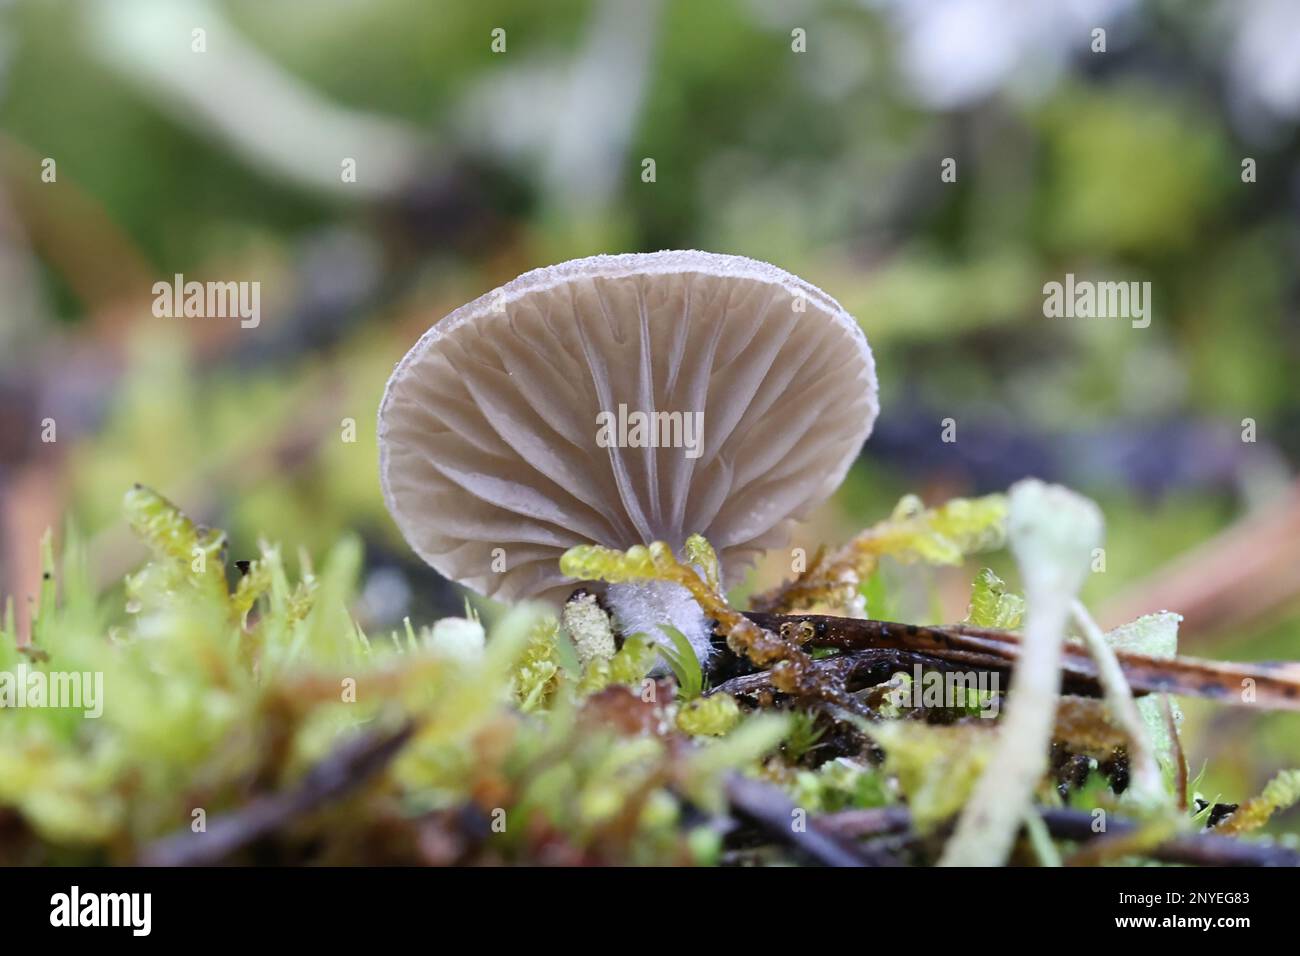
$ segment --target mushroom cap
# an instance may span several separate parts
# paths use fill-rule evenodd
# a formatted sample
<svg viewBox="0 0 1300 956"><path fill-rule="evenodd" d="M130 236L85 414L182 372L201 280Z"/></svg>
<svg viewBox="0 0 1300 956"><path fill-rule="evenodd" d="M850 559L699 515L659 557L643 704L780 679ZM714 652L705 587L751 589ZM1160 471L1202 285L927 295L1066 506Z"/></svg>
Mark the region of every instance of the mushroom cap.
<svg viewBox="0 0 1300 956"><path fill-rule="evenodd" d="M742 257L694 251L595 256L534 270L456 310L429 329L394 369L379 409L380 478L387 506L411 547L441 574L486 596L512 600L533 597L561 602L575 586L559 570L559 557L571 546L590 542L621 549L661 539L678 551L688 535L700 531L714 546L729 580L764 550L786 544L791 526L838 487L878 414L877 381L869 344L855 320L824 292L774 266ZM667 413L639 435L642 447L604 447L598 438L602 421L617 428L621 405L630 424L634 413ZM655 435L675 440L679 447L646 447ZM636 429L611 434L638 444Z"/></svg>

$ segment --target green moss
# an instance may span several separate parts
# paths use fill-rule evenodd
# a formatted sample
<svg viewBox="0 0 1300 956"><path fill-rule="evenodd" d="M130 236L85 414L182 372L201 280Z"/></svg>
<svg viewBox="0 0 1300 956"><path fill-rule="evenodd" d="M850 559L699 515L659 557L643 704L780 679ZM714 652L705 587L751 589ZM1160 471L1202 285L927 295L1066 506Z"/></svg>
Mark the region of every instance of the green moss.
<svg viewBox="0 0 1300 956"><path fill-rule="evenodd" d="M975 626L1015 630L1019 626L1024 614L1024 600L1020 596L1008 593L1004 582L991 569L985 568L980 571L972 585L972 592L966 622Z"/></svg>
<svg viewBox="0 0 1300 956"><path fill-rule="evenodd" d="M735 698L725 693L720 693L709 696L693 699L682 705L677 714L676 725L681 731L692 736L720 736L729 732L740 722L741 713Z"/></svg>
<svg viewBox="0 0 1300 956"><path fill-rule="evenodd" d="M293 792L302 807L258 843L287 862L716 864L728 856L721 825L697 821L727 811L727 782L735 772L772 781L795 806L817 814L906 802L921 833L935 832L961 808L988 760L997 725L963 717L961 706L944 710L951 726L928 724L927 708L893 708L877 686L852 700L880 700L870 720L787 690L785 699L741 699L723 691L704 696L700 662L633 634L612 654L581 654L551 610L526 604L504 609L474 653L448 653L437 626L407 622L403 632L367 638L349 614L364 557L357 539L343 535L317 565L303 552L292 575L277 546L262 542L255 560L227 567L223 532L201 527L148 488L134 487L125 498L126 517L151 554L122 592L94 593L80 536L69 530L60 556L47 535L41 546L46 578L35 603L31 646L20 645L11 601L0 621L0 673L81 674L103 680L93 717L82 707L12 707L0 722L0 806L19 820L21 839L0 846L0 862L135 863L191 833L196 813L236 828L249 803ZM1002 522L1003 502L996 496L927 510L903 505L873 530L872 547L934 563L990 543ZM741 618L715 595L716 564L702 538L688 548L691 569L658 545L620 552L577 548L564 557L568 570L613 578L669 575L694 583L736 627ZM973 588L971 622L1014 627L1020 608L996 574L985 570ZM1235 818L1244 830L1294 800L1293 779L1283 775ZM323 767L400 735L403 745L365 771ZM1173 646L1140 623L1111 635L1121 645L1168 654ZM1085 802L1108 801L1105 779L1095 773ZM478 628L477 617L468 611L465 619L444 619L443 630ZM312 795L322 779L347 781L332 792ZM224 859L246 863L250 849L238 847ZM667 657L674 675L649 679ZM1040 859L1056 858L1038 833Z"/></svg>

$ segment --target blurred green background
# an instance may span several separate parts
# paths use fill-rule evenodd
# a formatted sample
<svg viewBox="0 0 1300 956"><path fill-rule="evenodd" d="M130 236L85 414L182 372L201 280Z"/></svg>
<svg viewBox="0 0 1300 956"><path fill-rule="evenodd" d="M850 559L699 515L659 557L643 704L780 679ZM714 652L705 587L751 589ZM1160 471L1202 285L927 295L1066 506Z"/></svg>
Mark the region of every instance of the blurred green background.
<svg viewBox="0 0 1300 956"><path fill-rule="evenodd" d="M878 357L883 413L848 483L795 543L840 542L913 490L930 501L1003 489L1026 474L1066 483L1098 499L1109 518L1105 572L1093 574L1084 597L1109 626L1165 606L1185 613L1184 652L1242 659L1300 657L1300 423L1297 214L1300 209L1300 5L1269 0L1235 2L778 0L472 0L110 0L0 2L0 593L32 594L39 580L38 535L70 518L91 537L96 575L108 589L142 557L120 520L121 494L136 480L153 486L203 521L230 529L232 557L251 555L260 536L315 556L345 533L364 540L368 564L357 616L368 629L458 612L462 597L410 554L386 514L377 484L374 417L388 371L425 328L455 307L526 270L586 254L694 247L769 260L821 286L859 318ZM1207 759L1206 796L1235 800L1255 792L1278 767L1300 763L1300 718L1188 704L1187 746L1193 775ZM1043 285L1066 275L1152 283L1152 323L1043 317ZM151 285L173 277L261 282L261 323L154 317ZM936 576L909 614L959 619L973 568ZM779 554L755 578L768 587L787 571ZM956 160L956 182L940 180L946 158ZM945 418L955 422L956 442L941 441Z"/></svg>

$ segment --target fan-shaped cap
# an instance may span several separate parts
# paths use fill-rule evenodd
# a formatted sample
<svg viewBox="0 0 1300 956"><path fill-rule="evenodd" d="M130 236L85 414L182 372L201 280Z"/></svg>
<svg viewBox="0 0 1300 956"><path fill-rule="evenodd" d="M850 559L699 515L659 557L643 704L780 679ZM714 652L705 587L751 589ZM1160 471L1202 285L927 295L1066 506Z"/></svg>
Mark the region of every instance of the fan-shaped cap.
<svg viewBox="0 0 1300 956"><path fill-rule="evenodd" d="M869 346L857 323L830 296L778 268L746 258L692 251L590 257L530 272L448 315L428 331L395 368L379 410L380 472L387 506L413 549L443 575L490 597L563 599L574 586L559 570L558 559L570 546L590 542L620 548L662 539L678 550L693 531L706 535L730 576L765 549L786 544L791 524L836 489L869 433L878 411L876 375Z"/></svg>

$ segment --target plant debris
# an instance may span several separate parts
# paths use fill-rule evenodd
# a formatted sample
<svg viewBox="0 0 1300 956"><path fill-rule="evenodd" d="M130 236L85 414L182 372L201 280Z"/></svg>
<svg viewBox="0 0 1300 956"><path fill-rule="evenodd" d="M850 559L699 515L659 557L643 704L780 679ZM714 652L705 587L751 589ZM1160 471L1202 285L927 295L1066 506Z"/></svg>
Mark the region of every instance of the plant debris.
<svg viewBox="0 0 1300 956"><path fill-rule="evenodd" d="M17 706L13 684L0 682L1 861L183 865L240 863L533 864L928 865L942 860L982 782L1003 773L1004 702L1015 708L1025 639L1013 630L1035 613L1034 590L1024 600L988 569L974 574L968 621L947 626L895 623L854 616L737 610L726 598L714 549L694 535L680 558L660 543L621 552L585 545L564 556L564 572L582 581L663 580L683 586L714 623L723 650L700 662L685 637L668 647L641 634L620 634L593 591L579 589L561 615L531 603L368 635L351 618L361 548L345 537L317 567L300 555L295 575L276 545L232 560L224 533L200 527L158 494L139 486L126 495L125 512L153 556L118 592L94 593L77 536L42 545L45 573L29 636L17 634L10 611L0 634L0 674L37 674L53 688L62 675L103 674L103 713L92 719L73 707ZM1295 707L1293 665L1237 665L1176 657L1176 620L1154 616L1105 635L1160 763L1159 800L1141 800L1132 785L1135 724L1115 718L1089 646L1066 634L1044 750L1006 852L1010 862L1096 864L1122 859L1185 864L1292 864L1296 848L1247 834L1300 797L1294 771L1283 771L1253 801L1188 803L1189 786L1172 695L1189 693L1243 705L1240 680L1253 680L1254 706ZM1006 497L928 510L909 505L764 603L780 608L829 597L853 613L846 584L887 554L906 562L952 563L1005 538ZM976 671L999 681L987 687L965 681Z"/></svg>

